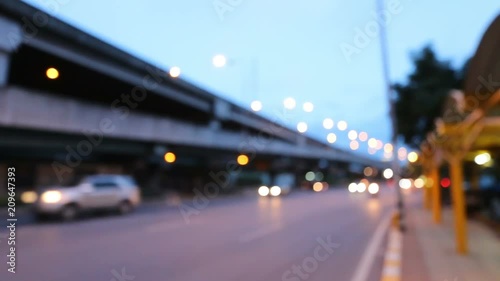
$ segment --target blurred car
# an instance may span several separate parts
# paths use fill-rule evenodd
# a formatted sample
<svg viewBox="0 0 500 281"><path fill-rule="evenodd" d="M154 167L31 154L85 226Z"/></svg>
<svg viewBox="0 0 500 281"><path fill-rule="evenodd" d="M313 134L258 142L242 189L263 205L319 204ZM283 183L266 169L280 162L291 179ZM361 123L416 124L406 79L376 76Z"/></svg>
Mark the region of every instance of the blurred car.
<svg viewBox="0 0 500 281"><path fill-rule="evenodd" d="M56 215L66 221L73 220L81 213L99 210L116 210L121 214L125 214L130 212L140 204L141 198L140 191L136 183L132 177L123 175L94 175L84 177L79 180L58 186L51 187L41 191L36 202L34 204L34 210L36 215L40 219L53 215Z"/></svg>
<svg viewBox="0 0 500 281"><path fill-rule="evenodd" d="M269 196L274 197L286 195L290 193L295 183L295 176L290 173L282 173L275 176L274 185L270 186L271 187L264 185L259 187L258 194L263 197Z"/></svg>
<svg viewBox="0 0 500 281"><path fill-rule="evenodd" d="M350 193L367 193L372 197L377 197L379 193L380 189L379 184L375 182L370 182L368 179L364 178L359 183L353 182L349 184L348 189Z"/></svg>

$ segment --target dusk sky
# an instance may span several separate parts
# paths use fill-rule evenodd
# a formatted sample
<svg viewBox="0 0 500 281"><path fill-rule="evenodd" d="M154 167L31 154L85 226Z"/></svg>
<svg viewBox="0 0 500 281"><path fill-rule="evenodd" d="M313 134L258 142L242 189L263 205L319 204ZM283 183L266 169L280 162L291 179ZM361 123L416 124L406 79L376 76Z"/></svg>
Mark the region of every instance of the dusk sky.
<svg viewBox="0 0 500 281"><path fill-rule="evenodd" d="M364 31L374 25L376 6L375 0L342 1L336 0L287 1L241 0L144 1L122 0L103 1L98 0L28 0L27 2L101 39L145 60L166 69L176 65L181 68L183 78L248 108L251 100L260 99L264 107L261 113L272 118L275 112L282 109L284 97L295 97L298 106L293 112L293 122L284 125L295 128L298 121L306 121L309 126L308 135L326 141L327 130L322 127L323 118L329 117L335 121L344 120L349 123L347 131L329 130L337 134L336 147L349 148L348 130L367 131L369 135L385 142L390 140L387 102L382 71L378 32L371 33ZM387 9L389 15L388 26L391 79L395 82L404 80L412 68L410 54L430 43L441 58L449 60L458 67L473 54L486 28L500 11L500 2L496 0L476 1L388 0L396 9ZM232 62L224 68L215 68L210 61L215 54L225 54ZM314 112L305 114L301 105L307 101L314 103ZM361 45L354 39L361 31L367 40ZM348 56L341 48L350 45L357 51ZM252 71L252 61L258 61L260 71ZM367 154L367 145L363 142L358 153Z"/></svg>

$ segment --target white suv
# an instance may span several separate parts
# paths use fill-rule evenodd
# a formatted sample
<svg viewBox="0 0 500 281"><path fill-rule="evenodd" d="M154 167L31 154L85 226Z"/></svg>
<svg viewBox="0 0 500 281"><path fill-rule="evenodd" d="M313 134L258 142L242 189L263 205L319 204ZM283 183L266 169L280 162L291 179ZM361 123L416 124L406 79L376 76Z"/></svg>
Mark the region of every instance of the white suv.
<svg viewBox="0 0 500 281"><path fill-rule="evenodd" d="M94 175L84 177L79 181L46 189L41 192L34 207L36 215L40 218L50 215L59 215L62 219L67 221L75 219L81 212L86 212L96 210L117 210L122 214L128 213L140 204L141 198L139 189L132 177L121 175Z"/></svg>

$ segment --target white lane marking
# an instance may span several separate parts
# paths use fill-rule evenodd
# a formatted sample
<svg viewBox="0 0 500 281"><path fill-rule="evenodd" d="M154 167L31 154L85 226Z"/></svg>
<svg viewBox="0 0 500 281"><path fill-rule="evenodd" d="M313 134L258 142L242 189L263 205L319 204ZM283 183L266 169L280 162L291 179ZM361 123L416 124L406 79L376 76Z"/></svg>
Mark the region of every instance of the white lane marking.
<svg viewBox="0 0 500 281"><path fill-rule="evenodd" d="M385 234L391 222L391 218L392 212L384 218L378 226L367 247L362 257L362 258L355 271L355 273L351 281L366 281L372 267L377 254Z"/></svg>
<svg viewBox="0 0 500 281"><path fill-rule="evenodd" d="M253 232L248 233L239 237L239 242L243 243L247 243L273 233L281 229L283 227L279 226L270 226L272 227L262 228L257 230Z"/></svg>

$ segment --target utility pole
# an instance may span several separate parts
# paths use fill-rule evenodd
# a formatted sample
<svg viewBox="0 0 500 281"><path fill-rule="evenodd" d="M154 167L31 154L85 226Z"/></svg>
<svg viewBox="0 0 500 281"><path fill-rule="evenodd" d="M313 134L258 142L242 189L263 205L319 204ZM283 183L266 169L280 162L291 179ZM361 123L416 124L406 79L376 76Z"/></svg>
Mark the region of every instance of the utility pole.
<svg viewBox="0 0 500 281"><path fill-rule="evenodd" d="M380 26L380 38L383 72L389 107L389 111L392 128L391 133L392 133L391 140L393 147L392 168L393 172L393 182L397 197L397 208L399 215L399 223L400 231L405 231L405 219L403 195L400 186L399 188L400 172L399 158L396 155L398 151L397 131L397 122L395 108L395 103L396 101L390 78L388 44L386 26L382 23ZM384 10L384 0L377 0L377 9L378 14L382 14Z"/></svg>

